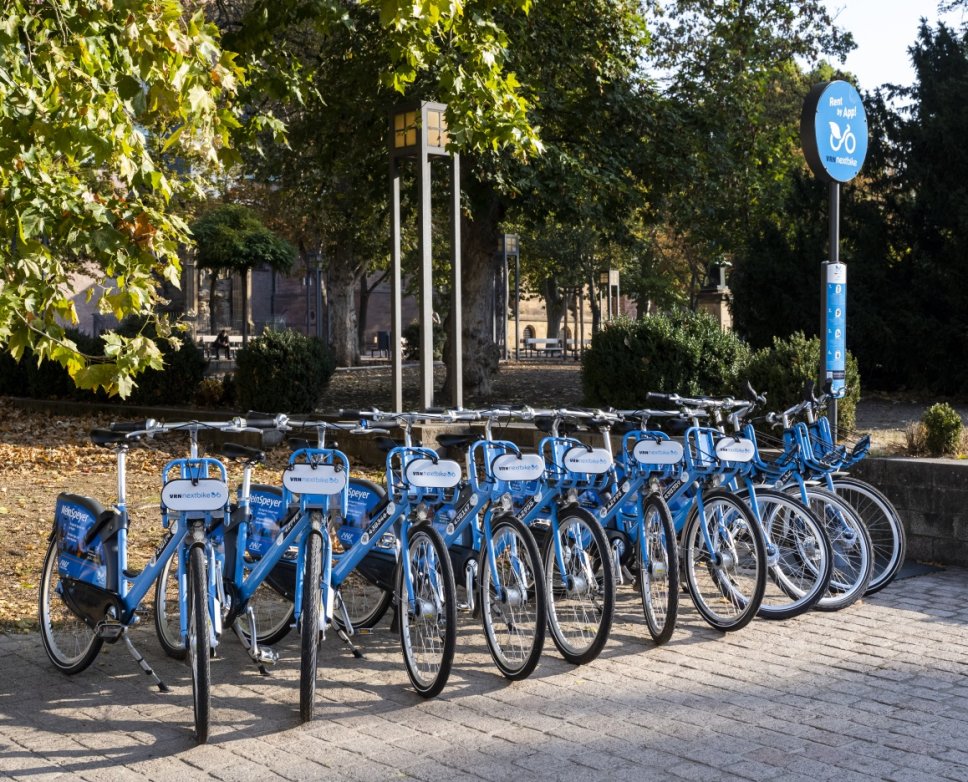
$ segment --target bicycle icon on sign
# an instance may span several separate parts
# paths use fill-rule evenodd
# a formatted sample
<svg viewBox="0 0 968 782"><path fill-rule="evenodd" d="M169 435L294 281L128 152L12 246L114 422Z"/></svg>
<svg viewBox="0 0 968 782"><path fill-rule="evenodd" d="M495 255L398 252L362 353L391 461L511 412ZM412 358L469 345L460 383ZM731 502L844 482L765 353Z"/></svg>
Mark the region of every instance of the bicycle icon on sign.
<svg viewBox="0 0 968 782"><path fill-rule="evenodd" d="M847 154L853 154L856 148L856 138L848 122L842 134L838 123L829 120L830 132L831 130L829 142L831 149L835 152L839 152L842 147Z"/></svg>

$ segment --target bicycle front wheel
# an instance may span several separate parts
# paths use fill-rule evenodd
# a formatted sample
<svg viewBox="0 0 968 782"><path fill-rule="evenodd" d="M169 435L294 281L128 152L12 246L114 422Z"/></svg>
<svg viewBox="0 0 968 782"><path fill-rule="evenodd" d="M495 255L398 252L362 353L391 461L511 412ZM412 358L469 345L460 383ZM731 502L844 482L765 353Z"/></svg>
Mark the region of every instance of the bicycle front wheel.
<svg viewBox="0 0 968 782"><path fill-rule="evenodd" d="M551 532L544 544L543 562L548 604L548 622L553 642L565 659L574 664L585 664L596 658L608 640L614 612L615 586L610 546L600 525L587 510L572 506L561 511L557 522L552 522Z"/></svg>
<svg viewBox="0 0 968 782"><path fill-rule="evenodd" d="M642 521L639 531L639 586L645 618L650 634L656 644L663 644L670 639L674 631L677 617L679 589L678 544L670 511L665 501L659 495L650 495L645 499L642 509Z"/></svg>
<svg viewBox="0 0 968 782"><path fill-rule="evenodd" d="M208 609L208 590L207 565L204 547L200 545L193 545L189 551L188 592L188 627L187 652L192 679L193 703L196 739L198 743L205 743L209 737L210 714L210 668L211 646L211 620Z"/></svg>
<svg viewBox="0 0 968 782"><path fill-rule="evenodd" d="M763 618L780 620L795 617L809 610L825 593L829 585L832 569L832 553L830 541L820 521L814 513L791 497L775 490L759 488L754 492L758 513L767 544L768 577L765 594L757 615Z"/></svg>
<svg viewBox="0 0 968 782"><path fill-rule="evenodd" d="M834 492L848 503L858 514L865 525L870 536L874 561L871 579L865 594L869 595L881 590L893 581L904 561L906 550L906 534L897 510L886 496L869 484L849 476L833 478Z"/></svg>
<svg viewBox="0 0 968 782"><path fill-rule="evenodd" d="M60 579L57 563L58 559L57 540L52 538L44 559L39 594L39 617L42 641L46 652L53 664L65 674L75 674L87 668L99 653L103 642L89 625L69 608L61 595L66 586Z"/></svg>
<svg viewBox="0 0 968 782"><path fill-rule="evenodd" d="M426 698L435 696L443 689L449 676L456 648L456 591L450 557L443 540L435 529L427 525L420 525L410 530L407 549L402 555L407 559L398 566L398 621L401 645L409 678L418 694Z"/></svg>
<svg viewBox="0 0 968 782"><path fill-rule="evenodd" d="M300 717L303 722L311 721L314 711L320 629L322 554L322 536L316 529L309 531L306 543L305 560L302 585L302 600L300 622L301 651L300 674Z"/></svg>
<svg viewBox="0 0 968 782"><path fill-rule="evenodd" d="M763 534L746 505L732 493L717 489L702 495L703 514L699 513L699 505L693 506L683 531L683 553L688 588L697 610L712 627L722 631L734 631L746 626L755 616L761 604L766 584L766 548Z"/></svg>
<svg viewBox="0 0 968 782"><path fill-rule="evenodd" d="M487 548L482 553L479 572L480 605L485 636L492 658L503 675L512 681L526 678L537 666L544 645L545 625L547 620L544 585L539 553L533 536L524 524L511 515L503 515L492 524L491 541L494 553L494 562L489 564Z"/></svg>

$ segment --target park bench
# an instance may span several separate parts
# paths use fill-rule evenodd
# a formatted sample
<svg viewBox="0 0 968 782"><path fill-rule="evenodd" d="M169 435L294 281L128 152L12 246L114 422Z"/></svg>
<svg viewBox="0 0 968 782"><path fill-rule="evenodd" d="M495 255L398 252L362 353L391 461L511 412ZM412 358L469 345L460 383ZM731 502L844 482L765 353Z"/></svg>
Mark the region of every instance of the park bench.
<svg viewBox="0 0 968 782"><path fill-rule="evenodd" d="M198 344L206 358L216 358L214 345L218 335L207 334L197 336ZM243 341L241 335L229 335L229 357L234 358L237 352L242 347Z"/></svg>
<svg viewBox="0 0 968 782"><path fill-rule="evenodd" d="M525 350L527 355L540 355L547 356L560 355L562 351L562 341L558 338L532 338L530 337L523 340Z"/></svg>

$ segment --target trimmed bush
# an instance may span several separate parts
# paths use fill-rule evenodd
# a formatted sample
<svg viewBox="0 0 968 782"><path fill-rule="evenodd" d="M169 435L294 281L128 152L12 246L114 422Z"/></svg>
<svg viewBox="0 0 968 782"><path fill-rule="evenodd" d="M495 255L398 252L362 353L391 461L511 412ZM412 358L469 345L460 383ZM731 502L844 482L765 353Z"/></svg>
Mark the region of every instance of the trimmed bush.
<svg viewBox="0 0 968 782"><path fill-rule="evenodd" d="M809 380L815 381L819 373L820 351L820 341L818 337L807 338L801 331L786 338L774 338L772 346L755 351L740 379L744 384L748 380L756 391L767 394L767 409L776 411L788 408L802 400L804 387ZM838 428L845 430L853 429L856 424L856 409L860 396L860 376L856 359L848 351L846 369L846 396L838 401Z"/></svg>
<svg viewBox="0 0 968 782"><path fill-rule="evenodd" d="M951 455L957 452L961 438L963 428L963 424L959 414L948 403L937 403L926 410L922 416L921 421L924 427L924 444L928 453L933 456Z"/></svg>
<svg viewBox="0 0 968 782"><path fill-rule="evenodd" d="M401 336L406 342L403 351L403 359L410 361L416 361L420 359L420 325L415 321L403 328ZM433 323L432 330L432 339L434 360L442 360L444 347L446 340L446 334L442 324Z"/></svg>
<svg viewBox="0 0 968 782"><path fill-rule="evenodd" d="M328 348L318 339L308 337L291 329L277 331L267 330L238 352L236 358L235 388L237 404L242 409L257 410L269 413L307 413L313 411L335 368L335 362Z"/></svg>
<svg viewBox="0 0 968 782"><path fill-rule="evenodd" d="M183 338L181 346L175 351L165 339L157 341L164 360L164 368L160 370L149 369L135 378L136 386L126 402L151 405L166 404L187 404L192 401L196 389L203 377L207 361L190 338ZM39 399L72 399L82 401L105 401L109 398L102 392L76 388L66 369L55 362L46 361L38 367L33 355L26 355L17 363L7 354L0 354L0 393ZM93 356L103 356L104 345L101 339L69 328L65 336L75 342L80 352ZM119 326L117 332L131 337L144 329L144 319L129 319ZM144 332L155 339L155 331L149 327Z"/></svg>
<svg viewBox="0 0 968 782"><path fill-rule="evenodd" d="M583 357L582 378L585 399L588 404L630 408L646 406L646 396L649 391L678 393L686 396L728 394L735 393L738 378L749 357L748 346L732 332L722 330L716 320L707 314L683 310L638 320L620 319L613 321L593 337L592 345Z"/></svg>
<svg viewBox="0 0 968 782"><path fill-rule="evenodd" d="M88 401L107 398L104 394L76 388L73 381L65 368L57 362L48 360L38 366L36 357L31 353L26 353L18 363L8 353L0 352L0 394L41 399L74 399ZM66 339L73 341L81 353L93 356L103 356L103 344L100 339L74 329L67 329L65 333Z"/></svg>
<svg viewBox="0 0 968 782"><path fill-rule="evenodd" d="M193 403L196 390L202 381L208 363L200 349L189 336L176 334L181 340L180 348L174 349L166 339L158 339L154 327L146 324L143 318L131 318L124 321L117 329L118 333L130 337L141 333L155 340L162 354L164 364L161 370L148 369L135 378L136 386L127 400L131 404L152 405L188 405Z"/></svg>

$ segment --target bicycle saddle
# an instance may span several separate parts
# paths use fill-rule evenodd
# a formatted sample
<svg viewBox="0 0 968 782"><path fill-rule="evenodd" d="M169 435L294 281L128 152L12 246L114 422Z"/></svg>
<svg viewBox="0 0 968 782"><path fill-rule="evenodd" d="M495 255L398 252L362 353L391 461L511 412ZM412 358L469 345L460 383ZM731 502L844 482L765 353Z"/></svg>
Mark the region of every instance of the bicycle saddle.
<svg viewBox="0 0 968 782"><path fill-rule="evenodd" d="M245 461L252 463L261 463L265 461L265 453L259 449L230 442L225 442L216 452L220 455L232 460Z"/></svg>

